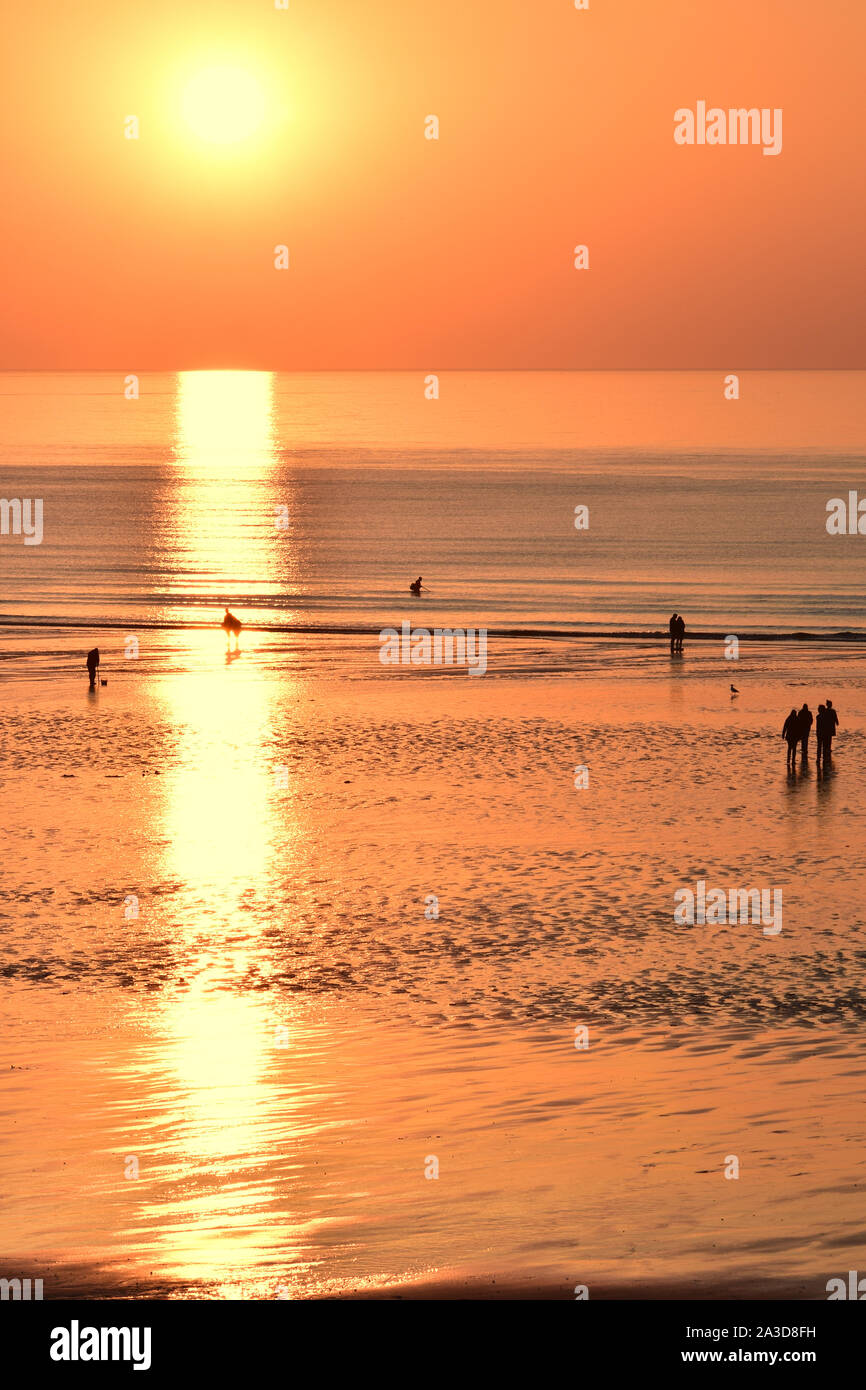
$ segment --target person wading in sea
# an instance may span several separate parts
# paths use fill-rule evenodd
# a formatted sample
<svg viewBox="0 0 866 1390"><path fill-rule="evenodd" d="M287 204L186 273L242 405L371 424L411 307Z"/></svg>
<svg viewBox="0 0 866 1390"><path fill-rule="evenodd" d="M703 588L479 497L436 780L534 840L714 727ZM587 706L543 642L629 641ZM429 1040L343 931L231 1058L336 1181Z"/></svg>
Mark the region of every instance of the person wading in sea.
<svg viewBox="0 0 866 1390"><path fill-rule="evenodd" d="M232 633L235 638L235 648L238 649L239 641L239 635L242 628L242 624L226 607L225 611L225 615L221 626L226 633L227 639L227 645L230 645Z"/></svg>

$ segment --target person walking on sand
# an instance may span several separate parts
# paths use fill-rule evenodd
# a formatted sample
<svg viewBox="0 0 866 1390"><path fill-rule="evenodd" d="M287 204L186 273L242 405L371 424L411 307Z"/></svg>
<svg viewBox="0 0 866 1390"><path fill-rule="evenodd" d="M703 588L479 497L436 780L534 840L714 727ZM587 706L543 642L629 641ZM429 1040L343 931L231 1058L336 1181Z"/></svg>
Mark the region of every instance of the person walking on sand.
<svg viewBox="0 0 866 1390"><path fill-rule="evenodd" d="M670 653L674 655L676 648L678 614L673 613L669 621L670 645Z"/></svg>
<svg viewBox="0 0 866 1390"><path fill-rule="evenodd" d="M787 741L787 766L790 770L795 764L797 744L799 740L798 711L793 708L783 724L782 737Z"/></svg>
<svg viewBox="0 0 866 1390"><path fill-rule="evenodd" d="M226 607L223 621L221 625L227 636L227 643L230 647L232 633L235 638L235 647L238 648L239 640L239 635L242 628L242 624Z"/></svg>
<svg viewBox="0 0 866 1390"><path fill-rule="evenodd" d="M830 761L832 756L832 741L838 727L838 715L830 699L827 698L825 708L824 737L824 762ZM821 745L821 736L818 732L819 750Z"/></svg>
<svg viewBox="0 0 866 1390"><path fill-rule="evenodd" d="M675 651L681 655L683 652L683 644L685 633L685 621L681 614L676 616L676 634Z"/></svg>
<svg viewBox="0 0 866 1390"><path fill-rule="evenodd" d="M824 704L819 704L815 721L816 743L816 764L819 769L821 767L822 759L825 750L826 730L826 709Z"/></svg>
<svg viewBox="0 0 866 1390"><path fill-rule="evenodd" d="M797 719L798 733L801 744L801 751L803 763L808 759L808 748L810 732L813 722L813 716L805 701L798 714Z"/></svg>
<svg viewBox="0 0 866 1390"><path fill-rule="evenodd" d="M89 677L89 688L92 690L96 688L96 674L98 670L100 662L100 656L98 647L93 649L87 654L86 665Z"/></svg>

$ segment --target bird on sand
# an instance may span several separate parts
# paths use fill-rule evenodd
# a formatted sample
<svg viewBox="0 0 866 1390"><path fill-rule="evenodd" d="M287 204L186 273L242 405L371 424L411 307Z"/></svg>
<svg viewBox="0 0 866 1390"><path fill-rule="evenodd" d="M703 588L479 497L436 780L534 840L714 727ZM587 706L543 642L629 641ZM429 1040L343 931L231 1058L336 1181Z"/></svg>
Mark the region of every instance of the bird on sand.
<svg viewBox="0 0 866 1390"><path fill-rule="evenodd" d="M739 692L737 688L732 684L731 683L730 688L732 694L738 694Z"/></svg>

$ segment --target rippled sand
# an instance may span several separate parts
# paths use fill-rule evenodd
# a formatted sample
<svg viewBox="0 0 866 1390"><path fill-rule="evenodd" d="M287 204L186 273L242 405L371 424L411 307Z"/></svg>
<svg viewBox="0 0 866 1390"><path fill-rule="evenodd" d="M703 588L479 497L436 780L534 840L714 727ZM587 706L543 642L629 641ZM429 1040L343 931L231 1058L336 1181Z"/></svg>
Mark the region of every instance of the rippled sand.
<svg viewBox="0 0 866 1390"><path fill-rule="evenodd" d="M5 830L1 902L3 1273L43 1273L48 1295L66 1290L271 1297L443 1287L608 1291L677 1288L825 1297L826 1280L862 1263L864 939L863 798L864 706L857 654L784 646L743 656L730 700L731 663L696 647L679 666L655 648L550 644L542 660L511 645L482 681L456 673L382 677L359 646L280 651L250 636L249 649L227 666L216 648L183 651L163 637L135 663L117 664L95 698L70 670L50 680L37 660L2 686L0 740ZM702 878L712 885L783 889L784 931L674 924L673 892ZM843 724L832 772L786 774L780 723L791 706L832 694ZM589 767L589 787L573 787L576 765ZM723 1177L730 1154L739 1158L740 1179ZM579 1025L590 1028L586 1052L573 1046Z"/></svg>

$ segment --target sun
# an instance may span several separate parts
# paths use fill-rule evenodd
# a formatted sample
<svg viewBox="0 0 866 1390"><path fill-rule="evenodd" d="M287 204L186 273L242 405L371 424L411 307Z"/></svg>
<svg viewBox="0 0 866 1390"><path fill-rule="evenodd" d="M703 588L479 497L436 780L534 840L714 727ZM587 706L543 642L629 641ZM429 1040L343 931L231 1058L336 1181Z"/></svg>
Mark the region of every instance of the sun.
<svg viewBox="0 0 866 1390"><path fill-rule="evenodd" d="M265 94L259 82L246 70L230 66L214 66L200 71L186 85L182 98L183 117L193 132L202 139L217 144L231 144L247 139L260 127L265 115Z"/></svg>

